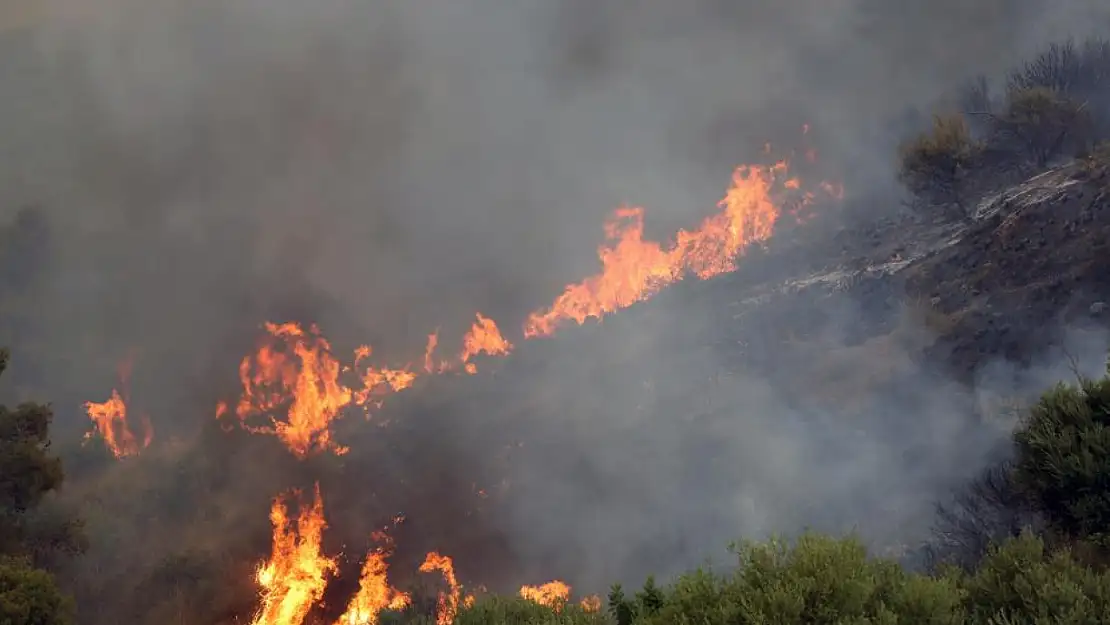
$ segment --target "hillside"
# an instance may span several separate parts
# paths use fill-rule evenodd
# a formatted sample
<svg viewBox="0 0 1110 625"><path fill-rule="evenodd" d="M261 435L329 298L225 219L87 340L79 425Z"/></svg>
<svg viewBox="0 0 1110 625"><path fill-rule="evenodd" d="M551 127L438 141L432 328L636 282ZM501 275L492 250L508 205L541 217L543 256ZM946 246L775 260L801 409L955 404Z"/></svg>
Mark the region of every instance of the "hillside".
<svg viewBox="0 0 1110 625"><path fill-rule="evenodd" d="M437 625L912 622L981 625L1066 617L1082 623L1110 608L1106 439L1110 378L1100 378L1110 340L1110 95L1110 44L1095 41L1052 48L1009 76L1004 92L912 128L894 159L905 195L845 190L826 180L827 166L803 145L787 157L738 167L717 209L654 239L647 209L619 208L606 223L595 272L575 278L535 307L512 301L492 316L469 312L459 337L421 323L472 304L429 282L423 290L434 306L407 314L403 288L345 296L362 269L324 279L297 268L348 249L313 241L315 223L251 232L228 218L207 245L194 246L201 227L171 210L166 225L149 215L133 232L111 222L84 232L48 209L26 209L0 231L0 314L18 398L57 391L57 407L22 402L0 410L0 620L15 624L364 625L391 622ZM386 234L369 246L399 254L383 275L424 253L450 278L467 245L402 254ZM251 245L260 241L279 250L276 270L256 285ZM491 304L498 299L497 273L472 280ZM428 344L394 363L394 353L415 334ZM490 242L500 272L519 269ZM576 260L535 280L544 287ZM523 323L497 325L520 307ZM364 336L379 312L384 327Z"/></svg>

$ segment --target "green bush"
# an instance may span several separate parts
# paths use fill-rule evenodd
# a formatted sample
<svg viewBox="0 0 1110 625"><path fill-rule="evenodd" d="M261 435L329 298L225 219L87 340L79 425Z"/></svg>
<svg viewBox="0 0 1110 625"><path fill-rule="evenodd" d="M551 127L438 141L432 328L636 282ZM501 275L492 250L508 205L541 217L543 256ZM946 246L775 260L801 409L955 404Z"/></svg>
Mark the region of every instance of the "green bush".
<svg viewBox="0 0 1110 625"><path fill-rule="evenodd" d="M1082 378L1075 384L1060 384L1043 395L1014 435L1017 451L1015 478L1018 484L1054 528L1068 536L1097 539L1110 531L1110 369L1108 375L1098 380Z"/></svg>
<svg viewBox="0 0 1110 625"><path fill-rule="evenodd" d="M962 115L935 115L931 130L920 134L913 139L902 144L899 153L899 180L912 194L929 203L956 207L966 213L965 183L970 170L975 164L982 150L982 144L974 139L966 120Z"/></svg>
<svg viewBox="0 0 1110 625"><path fill-rule="evenodd" d="M45 571L34 568L25 561L8 558L0 558L0 625L68 625L73 622L74 609L71 601L60 592L53 577Z"/></svg>
<svg viewBox="0 0 1110 625"><path fill-rule="evenodd" d="M975 573L961 580L965 595L964 600L969 622L1002 625L1046 625L1096 623L1105 622L1110 614L1110 575L1080 564L1068 550L1047 551L1043 540L1027 533L992 550Z"/></svg>

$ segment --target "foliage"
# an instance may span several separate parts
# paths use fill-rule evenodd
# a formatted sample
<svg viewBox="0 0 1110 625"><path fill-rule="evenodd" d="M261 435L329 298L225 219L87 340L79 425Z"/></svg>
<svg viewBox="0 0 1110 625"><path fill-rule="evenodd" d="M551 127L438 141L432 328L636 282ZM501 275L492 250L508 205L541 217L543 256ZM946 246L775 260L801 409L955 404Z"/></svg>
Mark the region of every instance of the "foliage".
<svg viewBox="0 0 1110 625"><path fill-rule="evenodd" d="M53 415L50 406L26 403L13 410L0 405L0 554L22 552L27 513L41 502L46 495L60 486L63 476L61 460L49 454L49 430ZM0 349L0 376L7 367L8 353Z"/></svg>
<svg viewBox="0 0 1110 625"><path fill-rule="evenodd" d="M1110 528L1110 366L1108 375L1098 380L1082 378L1075 384L1059 384L1044 394L1014 435L1018 455L1014 478L1053 527L1066 534L1077 537L1096 537L1106 534Z"/></svg>
<svg viewBox="0 0 1110 625"><path fill-rule="evenodd" d="M1091 120L1087 104L1076 100L1061 92L1045 87L1032 87L1012 90L1008 94L1004 112L991 117L991 144L998 149L1003 150L1040 168L1047 166L1055 159L1065 154L1074 154L1087 146L1091 136Z"/></svg>
<svg viewBox="0 0 1110 625"><path fill-rule="evenodd" d="M1066 549L1049 552L1042 539L1027 533L992 550L975 573L962 580L965 596L965 606L971 623L1054 625L1062 623L1101 623L1110 612L1110 575L1080 564Z"/></svg>
<svg viewBox="0 0 1110 625"><path fill-rule="evenodd" d="M966 178L982 149L981 144L973 138L966 120L962 115L935 115L931 130L920 134L900 147L899 180L911 193L932 204L954 205L962 211L966 210L964 188Z"/></svg>
<svg viewBox="0 0 1110 625"><path fill-rule="evenodd" d="M28 562L9 558L0 558L0 625L67 625L73 622L74 608L71 601L60 592L52 576L43 570L33 568Z"/></svg>

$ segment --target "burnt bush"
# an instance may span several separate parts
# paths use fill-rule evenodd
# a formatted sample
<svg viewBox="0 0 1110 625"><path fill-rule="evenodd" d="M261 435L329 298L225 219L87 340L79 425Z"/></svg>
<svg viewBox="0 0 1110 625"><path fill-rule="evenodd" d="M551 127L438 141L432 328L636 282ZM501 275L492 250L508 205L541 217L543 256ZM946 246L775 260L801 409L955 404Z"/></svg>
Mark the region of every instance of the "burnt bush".
<svg viewBox="0 0 1110 625"><path fill-rule="evenodd" d="M955 208L961 213L967 213L967 181L982 152L982 144L973 137L965 116L957 114L936 115L931 129L902 144L899 151L899 180L920 202L949 209Z"/></svg>

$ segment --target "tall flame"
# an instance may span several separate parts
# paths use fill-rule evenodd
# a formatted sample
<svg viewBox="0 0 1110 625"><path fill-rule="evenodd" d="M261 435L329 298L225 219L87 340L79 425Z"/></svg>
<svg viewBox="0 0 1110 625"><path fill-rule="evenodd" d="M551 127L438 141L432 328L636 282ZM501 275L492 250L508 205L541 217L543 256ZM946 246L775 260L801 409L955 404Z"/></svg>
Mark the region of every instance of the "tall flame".
<svg viewBox="0 0 1110 625"><path fill-rule="evenodd" d="M131 368L131 361L129 357L119 366L119 378L124 392L123 396L118 390L113 389L108 400L99 403L93 402L85 402L84 407L86 413L94 425L95 430L113 455L118 459L139 454L141 450L149 446L153 438L153 428L148 417L144 415L140 418L141 435L136 435L129 422L127 391ZM85 436L86 441L93 437L93 432L88 432Z"/></svg>
<svg viewBox="0 0 1110 625"><path fill-rule="evenodd" d="M426 559L419 569L420 572L427 573L439 571L442 575L447 586L446 590L439 593L437 601L437 625L452 625L459 608L461 590L455 574L452 558L433 552L427 554Z"/></svg>
<svg viewBox="0 0 1110 625"><path fill-rule="evenodd" d="M289 518L287 507L281 498L275 499L270 514L273 527L273 544L271 558L257 569L256 579L261 588L261 605L250 625L302 625L312 609L322 598L329 576L337 572L337 562L321 554L322 533L326 526L321 495L317 483L312 507L302 507L294 527Z"/></svg>
<svg viewBox="0 0 1110 625"><path fill-rule="evenodd" d="M392 541L382 531L374 535L381 545L369 553L363 565L358 593L349 602L346 612L336 621L335 625L377 625L380 619L380 612L386 609L399 610L408 606L412 600L408 594L397 591L389 585L387 577L388 568L385 560L392 554Z"/></svg>

